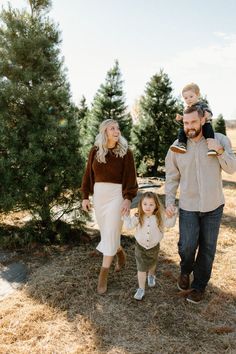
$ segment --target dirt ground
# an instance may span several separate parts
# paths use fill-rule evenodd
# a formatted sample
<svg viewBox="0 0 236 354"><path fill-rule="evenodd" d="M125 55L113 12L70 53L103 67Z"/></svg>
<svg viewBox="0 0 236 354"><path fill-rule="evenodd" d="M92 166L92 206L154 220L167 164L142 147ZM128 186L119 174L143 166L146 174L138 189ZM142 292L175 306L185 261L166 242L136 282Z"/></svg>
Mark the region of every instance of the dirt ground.
<svg viewBox="0 0 236 354"><path fill-rule="evenodd" d="M132 298L137 286L136 268L134 256L134 240L130 235L123 233L122 242L127 254L127 265L121 273L114 273L114 267L110 270L108 292L104 297L96 294L97 279L102 258L93 254L99 239L98 230L87 229L92 236L92 243L82 244L76 247L66 246L36 248L21 254L13 252L13 260L22 259L29 268L30 276L27 284L20 290L0 301L0 354L152 354L179 353L188 354L217 353L236 353L236 244L235 240L236 228L236 175L223 174L226 202L212 275L205 298L200 305L186 303L184 292L179 292L176 287L176 282L179 272L179 257L177 251L178 225L167 231L162 242L157 273L157 286L152 289L146 289L146 296L142 302L138 302ZM27 212L0 216L0 223L4 220L7 225L21 224L23 220L27 220ZM147 180L141 182L155 184L154 189L163 199L164 191L163 183ZM235 151L236 147L236 130L229 130L228 133Z"/></svg>
<svg viewBox="0 0 236 354"><path fill-rule="evenodd" d="M30 278L24 288L0 302L0 354L62 354L67 353L80 354L142 354L175 353L197 354L204 353L236 353L236 246L235 242L236 224L236 175L230 176L228 180L225 174L224 190L226 198L226 203L212 276L205 298L201 304L195 305L187 303L184 294L179 292L176 287L176 280L179 273L179 257L177 251L178 225L166 232L162 242L157 273L157 287L146 290L146 296L142 302L138 302L132 298L137 286L136 268L134 256L134 242L131 236L123 234L122 243L127 253L127 264L124 270L115 274L112 267L109 276L109 287L106 296L97 296L96 287L98 274L102 258L93 254L99 238L98 232L93 230L92 242L74 247L45 248L33 251L24 258L30 270ZM164 195L163 184L158 182L154 189L162 198Z"/></svg>

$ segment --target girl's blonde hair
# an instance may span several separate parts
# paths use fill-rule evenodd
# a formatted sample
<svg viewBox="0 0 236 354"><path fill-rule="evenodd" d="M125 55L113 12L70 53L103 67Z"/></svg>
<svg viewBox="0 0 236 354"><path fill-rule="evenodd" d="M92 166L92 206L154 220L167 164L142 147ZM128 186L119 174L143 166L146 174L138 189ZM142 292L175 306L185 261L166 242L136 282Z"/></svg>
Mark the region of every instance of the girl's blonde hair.
<svg viewBox="0 0 236 354"><path fill-rule="evenodd" d="M144 220L144 216L145 214L142 208L142 203L145 198L153 199L155 203L156 208L155 209L153 215L157 216L156 217L157 224L160 229L163 230L163 214L164 210L161 202L159 198L155 193L151 192L147 192L143 193L140 200L139 199L138 208L138 216L140 225L143 226Z"/></svg>
<svg viewBox="0 0 236 354"><path fill-rule="evenodd" d="M107 141L108 143L106 131L109 125L114 124L114 123L118 125L117 121L113 119L106 119L100 124L99 129L99 134L96 136L95 141L95 145L98 149L96 154L96 158L98 162L102 163L106 163L106 159L105 157L108 152ZM124 137L120 135L117 143L114 149L113 148L113 153L117 156L122 157L127 154L128 147L128 143Z"/></svg>
<svg viewBox="0 0 236 354"><path fill-rule="evenodd" d="M198 85L194 83L189 83L191 84L188 84L185 86L184 87L182 90L182 94L187 91L193 91L196 95L200 96L200 89Z"/></svg>

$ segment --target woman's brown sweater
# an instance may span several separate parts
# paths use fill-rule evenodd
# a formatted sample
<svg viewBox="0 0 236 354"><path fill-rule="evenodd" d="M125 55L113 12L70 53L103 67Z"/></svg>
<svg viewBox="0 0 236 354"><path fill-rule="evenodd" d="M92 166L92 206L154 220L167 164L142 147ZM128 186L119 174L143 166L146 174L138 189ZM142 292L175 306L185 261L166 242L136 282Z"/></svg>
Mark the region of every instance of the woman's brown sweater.
<svg viewBox="0 0 236 354"><path fill-rule="evenodd" d="M82 181L82 185L81 190L83 195L83 199L88 199L89 195L93 195L93 188L95 182L108 182L113 183L122 184L122 194L124 199L132 200L136 196L138 188L135 165L133 155L129 149L124 157L116 157L110 148L106 156L106 163L101 163L97 161L96 157L97 147L93 147L90 151L86 168Z"/></svg>

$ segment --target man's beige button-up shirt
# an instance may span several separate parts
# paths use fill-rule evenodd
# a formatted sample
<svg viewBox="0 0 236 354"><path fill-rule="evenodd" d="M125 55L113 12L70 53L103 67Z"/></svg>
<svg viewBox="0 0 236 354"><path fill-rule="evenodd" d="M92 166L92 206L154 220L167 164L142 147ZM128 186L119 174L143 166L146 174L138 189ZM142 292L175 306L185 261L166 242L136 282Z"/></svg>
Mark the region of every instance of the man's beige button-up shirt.
<svg viewBox="0 0 236 354"><path fill-rule="evenodd" d="M203 136L197 143L188 138L187 147L187 152L184 154L175 153L169 150L166 157L166 180L165 184L166 206L173 205L175 204L175 199L178 186L180 187L179 207L184 210L206 212L214 210L225 202L224 199L222 184L221 172L223 169L226 173L233 174L236 170L236 157L232 150L230 140L224 135L219 133L215 133L215 137L223 147L225 151L222 155L215 157L211 157L207 156L208 149L206 140Z"/></svg>

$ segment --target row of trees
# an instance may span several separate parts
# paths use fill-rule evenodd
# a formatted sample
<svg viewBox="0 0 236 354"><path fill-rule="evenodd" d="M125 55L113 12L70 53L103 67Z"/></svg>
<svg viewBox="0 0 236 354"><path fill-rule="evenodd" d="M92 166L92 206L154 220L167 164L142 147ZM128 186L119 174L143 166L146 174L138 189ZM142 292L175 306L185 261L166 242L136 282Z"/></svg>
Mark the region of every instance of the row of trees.
<svg viewBox="0 0 236 354"><path fill-rule="evenodd" d="M137 167L140 174L150 174L154 176L158 174L158 167L163 165L165 155L170 145L176 137L177 125L174 124L176 112L181 112L183 108L179 100L173 97L171 83L167 74L162 71L152 77L146 86L144 94L136 105L138 110L137 117L137 123L133 125L130 113L127 113L127 108L123 91L123 83L119 66L118 61L116 61L113 67L108 72L104 84L101 85L89 110L84 97L79 105L80 127L80 140L82 143L81 153L85 160L89 150L92 146L100 124L104 119L111 118L118 121L123 135L126 137L133 149Z"/></svg>
<svg viewBox="0 0 236 354"><path fill-rule="evenodd" d="M78 108L71 100L70 89L60 51L60 33L58 27L48 18L47 13L51 5L50 0L29 0L30 11L14 9L10 6L1 12L0 45L0 166L1 171L0 198L0 210L6 212L16 209L28 209L41 220L41 226L49 233L49 238L55 228L55 220L80 202L79 188L88 152L93 143L101 121L108 118L116 119L119 123L123 134L129 142L133 149L139 173L156 175L159 167L163 165L165 155L169 146L176 136L177 128L174 123L175 114L183 109L181 102L173 96L171 83L167 74L161 71L153 76L147 84L143 95L137 105L138 117L137 124L133 124L125 102L122 80L118 60L108 72L105 81L97 92L90 108L83 97ZM81 227L82 215L76 212L78 226ZM60 205L59 211L57 218L54 213Z"/></svg>

